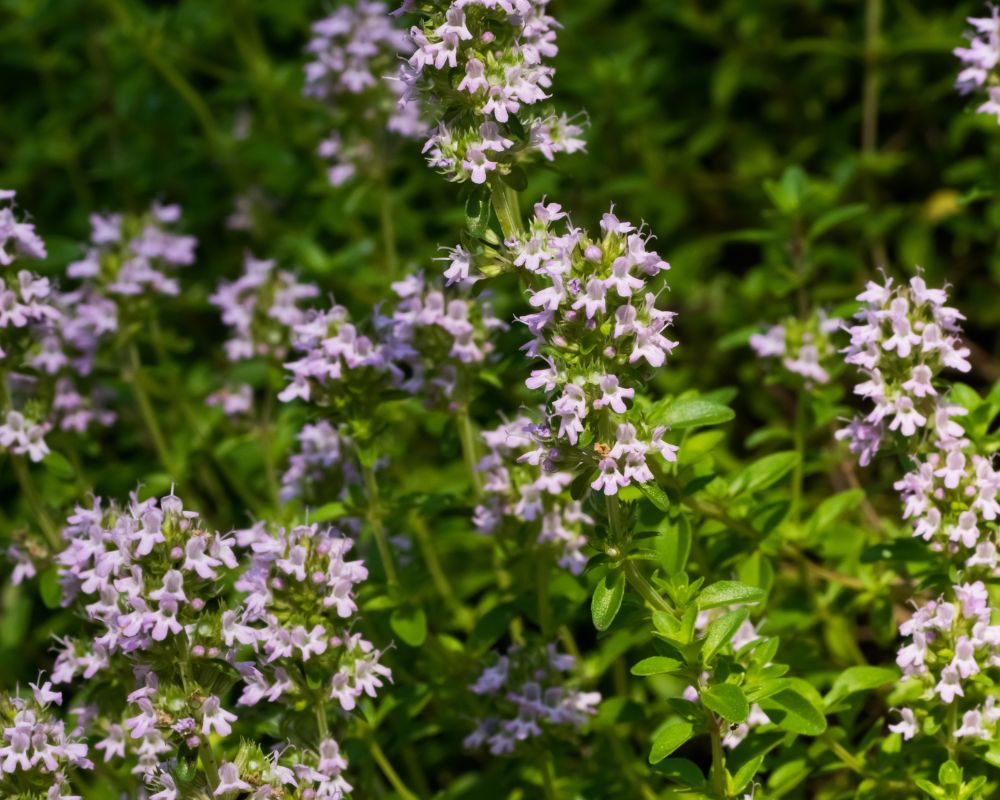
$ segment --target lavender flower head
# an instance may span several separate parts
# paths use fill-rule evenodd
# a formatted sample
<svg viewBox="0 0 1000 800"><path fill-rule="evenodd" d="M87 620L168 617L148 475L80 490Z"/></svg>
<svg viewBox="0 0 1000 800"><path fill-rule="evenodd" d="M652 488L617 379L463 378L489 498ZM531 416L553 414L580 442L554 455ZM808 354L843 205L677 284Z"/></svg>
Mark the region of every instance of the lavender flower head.
<svg viewBox="0 0 1000 800"><path fill-rule="evenodd" d="M1000 9L993 5L989 5L990 16L983 18L967 18L972 28L968 33L969 43L968 47L955 48L953 52L962 64L963 68L956 81L956 87L961 94L977 93L986 95L986 100L977 108L977 112L996 115L1000 121L1000 77L995 70L1000 59Z"/></svg>
<svg viewBox="0 0 1000 800"><path fill-rule="evenodd" d="M69 781L75 771L93 769L83 731L79 727L69 728L57 715L54 707L63 704L62 693L53 690L51 682L30 683L27 696L18 693L0 695L0 727L3 731L0 747L0 792L5 797L45 797L49 800L80 800L72 791Z"/></svg>
<svg viewBox="0 0 1000 800"><path fill-rule="evenodd" d="M343 184L370 165L382 146L378 141L388 135L406 138L418 138L426 134L427 126L420 116L419 103L404 98L405 86L400 75L402 69L400 59L409 55L413 48L405 32L395 27L385 3L359 0L353 4L341 5L328 17L312 24L313 37L306 48L311 60L306 64L304 94L322 101L328 108L334 121L334 131L320 144L319 155L332 161L327 177L334 187Z"/></svg>
<svg viewBox="0 0 1000 800"><path fill-rule="evenodd" d="M247 253L242 276L233 282L222 281L208 300L220 309L223 322L231 332L225 346L228 359L235 361L257 357L284 359L289 351L292 328L306 320L306 311L301 306L302 302L318 297L321 291L315 285L301 282L289 271L277 269L275 261L257 259Z"/></svg>
<svg viewBox="0 0 1000 800"><path fill-rule="evenodd" d="M398 384L402 375L392 361L385 345L360 332L345 307L335 304L325 310L310 310L303 321L292 327L292 347L300 357L283 365L291 374L292 380L279 395L280 400L287 402L297 398L346 413L368 406L372 397L384 388Z"/></svg>
<svg viewBox="0 0 1000 800"><path fill-rule="evenodd" d="M47 255L44 242L38 235L33 224L18 218L14 211L16 191L0 189L0 267L8 267L20 257L35 259L44 259Z"/></svg>
<svg viewBox="0 0 1000 800"><path fill-rule="evenodd" d="M548 0L438 0L408 4L408 9L421 13L421 24L410 29L414 49L405 78L412 94L419 93L438 117L439 126L423 147L430 165L453 181L483 184L491 173L508 174L513 166L540 153L549 161L558 153L572 153L583 149L582 126L563 116L539 108L548 97L555 69L545 62L556 54L556 21L546 13Z"/></svg>
<svg viewBox="0 0 1000 800"><path fill-rule="evenodd" d="M646 457L656 453L670 462L676 459L676 447L664 441L665 427L648 423L631 402L653 369L661 368L677 343L664 336L675 315L658 307L659 291L653 281L670 267L650 246L651 234L619 219L611 210L602 217L600 238L591 238L586 231L572 226L559 204L538 203L528 231L506 243L506 257L514 269L523 270L530 282L529 303L536 311L519 319L534 337L521 349L544 363L525 382L529 388L542 390L552 399L547 421L536 433L537 449L521 458L537 465L552 460L552 449L578 448L587 437L592 443L587 454L599 472L591 487L612 496L627 485L646 483L654 479Z"/></svg>
<svg viewBox="0 0 1000 800"><path fill-rule="evenodd" d="M61 640L52 678L56 684L131 676L136 687L118 708L109 703L93 722L103 737L97 745L107 760L129 759L134 771L167 800L179 797L184 781L171 764L212 735L225 740L240 726L241 714L252 705L313 703L318 685L347 712L363 694L373 698L392 676L379 660L382 653L360 634L355 588L368 577L363 562L348 558L354 543L331 526L305 525L283 528L261 523L227 536L206 530L197 513L185 509L181 500L172 494L157 501L132 498L125 508L95 499L89 507L79 507L70 518L64 534L68 546L58 557L66 604L73 604L93 626L93 636ZM219 767L215 797L245 788L247 774L270 786L313 785L314 796L341 797L352 789L340 774L347 765L334 741L325 731L317 748L296 746L295 756L271 758L252 771L249 762L264 756L241 747L237 756ZM238 696L228 696L235 675Z"/></svg>
<svg viewBox="0 0 1000 800"><path fill-rule="evenodd" d="M297 437L298 449L289 456L288 466L281 479L280 499L286 502L299 497L305 504L320 504L333 498L344 499L350 487L361 484L361 474L354 456L354 445L350 438L336 429L326 419L304 425Z"/></svg>
<svg viewBox="0 0 1000 800"><path fill-rule="evenodd" d="M154 201L148 213L135 217L120 214L92 215L90 245L84 258L69 265L67 271L69 277L83 280L86 286L99 287L99 291L117 298L150 294L177 295L181 288L171 273L173 269L194 264L196 243L193 237L172 232L171 228L180 220L181 210L178 205L164 205Z"/></svg>
<svg viewBox="0 0 1000 800"><path fill-rule="evenodd" d="M428 285L421 273L391 284L398 299L388 315L377 314L375 324L387 355L406 376L402 384L404 390L421 394L428 402L446 405L467 400L477 379L479 368L486 363L494 350L493 334L508 328L507 324L495 317L484 293L471 300L460 296L456 290L441 289Z"/></svg>
<svg viewBox="0 0 1000 800"><path fill-rule="evenodd" d="M486 746L492 755L512 754L522 743L559 730L580 731L595 713L602 698L599 692L586 692L576 688L572 675L576 665L575 657L559 652L555 643L542 647L510 647L505 654L496 656L492 665L485 668L469 689L479 698L481 706L474 730L464 741L465 747L472 750Z"/></svg>
<svg viewBox="0 0 1000 800"><path fill-rule="evenodd" d="M1000 626L993 624L994 612L986 582L998 577L997 524L1000 477L993 467L992 453L981 454L954 417L967 413L946 401L948 387L939 379L944 368L969 371L968 349L961 344L961 313L945 305L947 297L944 289L929 289L919 275L904 285L870 283L859 299L867 304L858 314L846 360L859 367L868 379L855 390L874 404L874 410L848 428L847 438L856 437L858 431L877 431L865 448L851 442L865 464L884 438L894 434L914 468L895 484L904 504L903 517L911 521L914 535L927 541L942 557L941 571L947 575L948 588L934 599L918 604L912 616L899 627L907 641L898 651L897 662L905 677L900 692L906 703L889 729L910 741L926 728L941 730L948 741L964 740L971 747L996 737L1000 711L989 687L995 683L1000 662Z"/></svg>
<svg viewBox="0 0 1000 800"><path fill-rule="evenodd" d="M929 289L921 276L915 276L906 284L894 285L893 279L887 278L883 286L871 281L857 299L865 304L855 316L855 324L849 328L851 343L844 351L846 362L857 367L868 378L855 388L855 393L868 399L875 408L853 421L836 435L850 443L851 451L859 454L861 464L866 465L877 450L886 431L898 431L907 439L923 429L936 439L942 449L949 449L962 435L961 427L951 418L965 413L964 409L947 403L935 387L935 379L945 368L967 372L969 350L961 342L959 335L962 314L946 305L947 295L944 289Z"/></svg>
<svg viewBox="0 0 1000 800"><path fill-rule="evenodd" d="M484 431L482 435L490 452L479 462L478 469L483 473L485 500L475 508L474 523L478 531L500 536L515 534L524 526L538 546L553 551L559 566L575 575L582 574L588 558L581 550L586 543L585 531L594 526L594 520L584 512L582 503L571 498L568 490L573 478L571 471L549 469L524 461L521 457L535 449L536 442L532 434L536 426L529 418L522 416L491 431Z"/></svg>
<svg viewBox="0 0 1000 800"><path fill-rule="evenodd" d="M808 386L827 383L830 379L829 371L833 365L833 360L838 357L831 335L841 328L842 320L828 317L821 310L804 321L793 317L750 337L750 346L761 359L779 359L785 371L800 378Z"/></svg>

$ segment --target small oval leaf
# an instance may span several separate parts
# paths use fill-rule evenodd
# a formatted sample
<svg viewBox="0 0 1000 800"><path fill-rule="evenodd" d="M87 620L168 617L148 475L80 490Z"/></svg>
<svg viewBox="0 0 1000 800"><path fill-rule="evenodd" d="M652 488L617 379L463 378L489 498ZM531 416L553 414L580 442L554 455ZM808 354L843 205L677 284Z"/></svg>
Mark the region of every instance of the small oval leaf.
<svg viewBox="0 0 1000 800"><path fill-rule="evenodd" d="M598 584L593 594L591 607L594 626L600 631L607 630L615 619L621 606L624 594L625 582L624 574L620 572L606 574Z"/></svg>

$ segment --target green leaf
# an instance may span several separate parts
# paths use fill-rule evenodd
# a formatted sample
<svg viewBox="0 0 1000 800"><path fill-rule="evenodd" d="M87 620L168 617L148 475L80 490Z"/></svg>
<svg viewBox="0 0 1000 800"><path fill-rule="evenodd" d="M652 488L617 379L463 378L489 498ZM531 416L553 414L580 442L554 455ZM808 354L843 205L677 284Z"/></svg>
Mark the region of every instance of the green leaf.
<svg viewBox="0 0 1000 800"><path fill-rule="evenodd" d="M948 800L948 794L945 790L938 787L925 779L918 778L914 781L916 785L931 797L937 800Z"/></svg>
<svg viewBox="0 0 1000 800"><path fill-rule="evenodd" d="M690 721L680 718L673 718L665 722L654 734L649 760L649 764L655 764L667 757L692 737L694 730L694 726Z"/></svg>
<svg viewBox="0 0 1000 800"><path fill-rule="evenodd" d="M526 190L528 183L527 174L523 167L514 164L509 167L509 172L501 174L501 179L508 185L516 191L520 192Z"/></svg>
<svg viewBox="0 0 1000 800"><path fill-rule="evenodd" d="M740 687L730 683L724 683L711 686L699 693L702 703L708 708L731 723L740 723L746 720L749 714L749 704Z"/></svg>
<svg viewBox="0 0 1000 800"><path fill-rule="evenodd" d="M705 778L700 769L694 762L684 758L667 758L656 764L653 770L656 774L666 777L672 781L691 788L699 788L705 785Z"/></svg>
<svg viewBox="0 0 1000 800"><path fill-rule="evenodd" d="M53 450L48 453L42 462L45 468L54 476L62 480L72 480L75 475L75 470L72 465L65 456L58 452Z"/></svg>
<svg viewBox="0 0 1000 800"><path fill-rule="evenodd" d="M826 720L822 710L823 706L822 699L812 685L800 679L788 678L786 688L759 702L761 707L778 727L794 733L816 736L824 732L826 728Z"/></svg>
<svg viewBox="0 0 1000 800"><path fill-rule="evenodd" d="M697 599L698 605L702 610L736 604L754 604L763 601L766 595L761 588L734 581L718 581L708 586L698 594Z"/></svg>
<svg viewBox="0 0 1000 800"><path fill-rule="evenodd" d="M467 227L471 235L476 238L480 238L486 230L490 222L491 210L491 205L488 193L481 191L476 191L467 199L465 210Z"/></svg>
<svg viewBox="0 0 1000 800"><path fill-rule="evenodd" d="M869 691L891 683L897 682L900 678L900 671L894 667L868 666L855 666L848 668L838 676L824 699L825 707L829 709L848 696L856 693Z"/></svg>
<svg viewBox="0 0 1000 800"><path fill-rule="evenodd" d="M730 778L729 785L730 794L735 795L742 791L746 787L761 768L766 754L762 753L751 758L742 764Z"/></svg>
<svg viewBox="0 0 1000 800"><path fill-rule="evenodd" d="M686 566L692 546L692 533L690 524L685 516L680 516L675 526L663 531L655 538L655 548L659 556L659 562L664 571L665 575L669 577L682 571Z"/></svg>
<svg viewBox="0 0 1000 800"><path fill-rule="evenodd" d="M735 494L762 490L776 483L795 468L799 461L799 454L795 451L784 451L766 456L752 463L736 476L731 486L731 491Z"/></svg>
<svg viewBox="0 0 1000 800"><path fill-rule="evenodd" d="M816 508L807 523L806 528L811 536L821 533L827 529L834 521L849 510L858 506L865 497L864 489L857 488L844 491L824 499Z"/></svg>
<svg viewBox="0 0 1000 800"><path fill-rule="evenodd" d="M950 786L957 787L961 785L963 781L963 774L961 769L954 761L950 759L939 766L938 781L941 786Z"/></svg>
<svg viewBox="0 0 1000 800"><path fill-rule="evenodd" d="M44 604L49 609L56 609L60 607L62 596L62 590L59 580L58 571L56 567L50 567L41 574L39 578L39 593Z"/></svg>
<svg viewBox="0 0 1000 800"><path fill-rule="evenodd" d="M319 523L333 520L344 516L346 512L344 504L338 501L334 501L323 505L311 511L309 515L310 521Z"/></svg>
<svg viewBox="0 0 1000 800"><path fill-rule="evenodd" d="M673 430L687 429L720 424L732 420L735 416L733 410L720 403L700 398L675 400L660 413L654 413L652 419L655 424L662 424Z"/></svg>
<svg viewBox="0 0 1000 800"><path fill-rule="evenodd" d="M665 492L654 482L639 484L639 488L645 497L660 511L667 511L670 506L669 498Z"/></svg>
<svg viewBox="0 0 1000 800"><path fill-rule="evenodd" d="M631 667L631 674L638 676L649 676L674 673L682 669L684 665L681 661L671 658L659 656L645 658Z"/></svg>
<svg viewBox="0 0 1000 800"><path fill-rule="evenodd" d="M390 625L395 634L406 644L412 647L420 647L425 642L427 635L427 623L425 611L418 607L401 607L394 610L390 617Z"/></svg>
<svg viewBox="0 0 1000 800"><path fill-rule="evenodd" d="M749 609L741 608L724 615L713 621L707 626L702 649L702 659L706 665L710 663L718 652L728 644L737 631L749 617Z"/></svg>
<svg viewBox="0 0 1000 800"><path fill-rule="evenodd" d="M807 236L811 240L819 237L836 226L861 216L867 212L868 208L864 203L858 203L831 210L820 216L809 229Z"/></svg>
<svg viewBox="0 0 1000 800"><path fill-rule="evenodd" d="M512 603L503 603L491 609L479 618L469 638L469 648L475 652L485 650L493 646L498 639L506 632L510 623L517 615L517 607Z"/></svg>
<svg viewBox="0 0 1000 800"><path fill-rule="evenodd" d="M606 574L597 585L592 598L591 609L594 626L600 631L607 630L614 620L621 606L624 594L625 582L624 574L620 572Z"/></svg>

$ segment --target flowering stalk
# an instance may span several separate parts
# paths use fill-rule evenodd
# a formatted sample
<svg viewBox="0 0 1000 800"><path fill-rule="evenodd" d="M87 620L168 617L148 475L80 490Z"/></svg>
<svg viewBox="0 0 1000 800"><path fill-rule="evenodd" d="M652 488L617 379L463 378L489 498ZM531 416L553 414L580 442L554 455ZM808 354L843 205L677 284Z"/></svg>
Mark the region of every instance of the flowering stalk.
<svg viewBox="0 0 1000 800"><path fill-rule="evenodd" d="M852 329L846 361L859 367L868 379L854 389L875 406L865 417L854 420L842 433L864 464L883 446L895 444L913 469L894 484L904 503L903 517L911 522L914 536L923 539L940 558L925 584L942 588L937 598L921 604L899 630L909 640L896 657L905 679L897 695L905 702L898 722L888 727L907 741L923 734L937 735L951 764L959 761L960 749L995 739L1000 715L995 699L979 676L988 674L997 664L1000 628L992 623L994 611L985 581L996 575L995 521L1000 513L997 497L1000 481L987 454L959 421L969 412L949 399L947 384L939 377L945 369L969 371L968 350L961 342L960 312L947 306L946 291L928 288L919 275L896 287L891 277L882 285L871 282L859 298L864 304Z"/></svg>
<svg viewBox="0 0 1000 800"><path fill-rule="evenodd" d="M539 124L534 106L546 97L553 73L544 60L555 54L555 21L546 14L546 0L465 0L430 2L415 0L404 7L421 12L421 23L411 31L415 46L410 80L440 124L426 146L430 163L453 181L487 186L491 206L472 202L467 242L451 251L446 281L465 284L507 272L518 273L532 312L517 319L532 337L521 349L538 363L525 385L544 394L543 405L532 418L522 417L484 435L490 452L482 461L484 496L473 516L477 529L494 534L502 548L507 536L535 538L535 547L558 547L561 567L580 572L583 542L600 553L591 563L605 573L592 598L593 619L598 630L610 628L621 609L625 583L631 584L652 612L653 635L669 644L672 657L656 659L657 669L636 674L687 674L699 701L665 722L653 743L650 762L658 762L699 731L713 739L712 788L717 797L727 797L747 784L734 785L721 753L722 731L749 726L753 699L775 708L769 692L809 709L805 723L778 723L796 733L815 735L826 729L815 688L793 678L764 690L776 644L754 634L740 646L734 638L751 613L744 605L764 599L762 590L735 582L691 583L684 571L686 556L672 560L653 586L638 564L650 557L641 548L638 525L641 499L666 512L671 502L660 486L666 464L677 461L679 447L665 440L670 422L708 425L732 418L728 409L717 404L648 403L640 391L677 345L664 335L675 315L661 308L662 278L669 266L650 246L652 233L617 217L613 208L602 217L597 236L575 226L558 203L538 202L527 225L521 218L516 190L524 186L523 165L536 153L574 152L584 145L564 116L558 124ZM604 495L601 524L583 510L589 493ZM539 619L548 627L547 582L538 571ZM726 614L696 630L699 613L730 605ZM489 206L498 220L503 239L488 229ZM714 661L724 651L727 665L715 673ZM743 656L738 671L726 667L735 655ZM543 789L553 791L543 771Z"/></svg>

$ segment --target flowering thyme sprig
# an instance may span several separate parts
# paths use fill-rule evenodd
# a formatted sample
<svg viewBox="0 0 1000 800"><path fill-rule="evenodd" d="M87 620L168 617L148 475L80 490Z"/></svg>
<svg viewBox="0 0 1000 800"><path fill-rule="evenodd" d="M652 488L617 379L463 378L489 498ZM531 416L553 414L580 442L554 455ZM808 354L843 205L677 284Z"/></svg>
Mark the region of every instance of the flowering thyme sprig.
<svg viewBox="0 0 1000 800"><path fill-rule="evenodd" d="M547 98L555 69L545 62L556 54L556 22L547 12L548 0L437 0L407 4L406 10L420 12L421 22L410 33L415 48L405 77L412 93L419 92L439 125L423 147L430 165L453 181L485 184L490 174L504 176L539 153L549 161L558 153L571 153L583 149L582 126L565 116L539 109Z"/></svg>
<svg viewBox="0 0 1000 800"><path fill-rule="evenodd" d="M484 475L483 488L485 499L475 509L473 521L478 531L503 537L512 528L515 533L524 526L530 531L536 546L553 549L558 566L577 575L583 572L587 559L581 550L586 543L586 531L594 525L594 519L585 512L581 501L572 499L568 490L574 474L564 470L544 470L541 465L524 462L520 457L537 447L532 434L537 425L529 418L522 416L491 431L484 431L482 435L489 451L477 467Z"/></svg>
<svg viewBox="0 0 1000 800"><path fill-rule="evenodd" d="M0 696L0 724L3 734L0 744L0 789L6 797L44 797L48 800L80 800L73 792L72 781L75 771L94 769L81 726L69 727L56 714L55 707L63 703L63 694L53 690L51 682L40 680L30 685L30 693L23 697L21 692Z"/></svg>
<svg viewBox="0 0 1000 800"><path fill-rule="evenodd" d="M428 125L421 117L419 102L404 97L406 89L399 60L412 53L413 47L406 32L394 26L386 3L358 0L339 7L329 16L312 24L312 37L307 47L310 60L305 67L304 95L320 100L327 108L333 121L333 131L318 147L319 156L332 162L327 177L332 185L339 186L378 164L387 144L380 143L387 135L411 139L426 136Z"/></svg>
<svg viewBox="0 0 1000 800"><path fill-rule="evenodd" d="M1000 120L1000 76L997 72L997 67L1000 60L1000 10L997 6L990 4L990 17L979 18L971 17L966 21L973 27L968 33L969 46L956 48L952 51L962 64L963 68L956 79L956 87L961 94L986 94L986 100L976 109L978 113L986 113L996 115Z"/></svg>
<svg viewBox="0 0 1000 800"><path fill-rule="evenodd" d="M908 284L894 285L893 279L887 278L883 286L872 281L858 297L865 305L855 316L856 322L849 330L852 342L845 350L845 361L861 370L869 379L855 387L855 393L871 401L875 407L862 417L858 417L836 435L846 440L865 466L878 450L887 430L909 438L922 430L944 450L951 449L962 435L962 428L951 418L965 414L963 408L944 402L934 383L944 369L969 371L968 350L959 340L961 313L947 306L944 289L928 289L922 277L916 275Z"/></svg>
<svg viewBox="0 0 1000 800"><path fill-rule="evenodd" d="M794 317L790 317L750 337L750 346L760 359L780 359L781 366L790 378L794 375L799 384L808 387L818 384L826 384L830 379L830 370L838 358L832 335L842 327L842 320L828 317L823 311L817 311L804 320Z"/></svg>
<svg viewBox="0 0 1000 800"><path fill-rule="evenodd" d="M463 297L457 289L439 288L429 285L421 273L391 284L398 300L383 314L379 309L374 324L388 356L397 367L407 373L401 388L422 397L429 404L455 407L468 403L473 393L479 372L495 351L494 334L508 329L508 325L495 317L485 292L474 298Z"/></svg>
<svg viewBox="0 0 1000 800"><path fill-rule="evenodd" d="M896 660L906 679L899 692L906 704L900 711L900 720L889 727L908 741L922 733L938 735L951 755L957 740L992 740L1000 715L988 676L1000 663L1000 626L993 625L993 609L984 579L997 577L997 495L1000 483L988 453L979 453L956 419L967 410L948 401L948 386L940 375L945 368L968 371L968 349L961 342L960 312L948 307L945 289L929 289L919 275L904 285L870 283L859 299L866 303L851 331L852 340L845 359L860 368L868 379L854 390L874 403L874 410L848 428L848 436L864 465L893 431L914 469L894 484L904 503L903 516L912 522L914 536L926 539L941 556L937 571L943 589L937 598L921 603L899 630L909 640L900 650Z"/></svg>
<svg viewBox="0 0 1000 800"><path fill-rule="evenodd" d="M174 269L194 264L197 240L190 236L176 233L170 228L180 221L181 209L176 205L165 205L154 201L148 213L136 217L119 214L92 215L90 245L84 258L68 265L67 276L85 281L85 285L96 287L103 294L113 297L121 306L121 298L154 294L177 295L181 289L177 280L171 273Z"/></svg>
<svg viewBox="0 0 1000 800"><path fill-rule="evenodd" d="M281 361L289 351L292 328L306 320L306 310L301 304L319 296L320 289L312 284L299 281L292 272L278 268L274 260L258 260L248 253L245 258L243 274L235 281L222 281L208 300L220 309L223 322L231 332L225 346L227 356L232 362L261 356Z"/></svg>
<svg viewBox="0 0 1000 800"><path fill-rule="evenodd" d="M379 660L381 653L355 629L358 619L354 588L368 577L363 563L347 557L354 543L333 527L314 524L281 529L262 522L229 536L205 530L197 513L186 510L179 498L171 495L158 501L132 498L126 509L95 499L90 508L78 507L66 529L67 548L59 555L66 602L74 604L95 627L94 636L62 640L52 676L55 683L135 678L136 688L117 709L109 703L92 722L103 738L96 748L105 751L105 760L134 759L133 773L142 776L162 800L174 800L202 781L214 797L266 786L313 786L313 796L340 797L351 789L341 775L346 764L328 730L326 702L332 697L345 712L353 709L362 694L373 698L392 674ZM269 760L233 744L229 738L254 706L289 707L304 701L314 707L320 744L317 752L308 741L285 742ZM195 757L201 763L200 776L179 767Z"/></svg>
<svg viewBox="0 0 1000 800"><path fill-rule="evenodd" d="M469 689L481 699L474 731L464 739L465 748L474 749L487 746L492 755L510 755L522 743L563 729L579 731L596 712L602 698L600 693L582 691L574 686L573 673L577 666L575 657L560 652L557 645L549 644L544 647L512 645L504 654L494 654L493 663L485 668Z"/></svg>
<svg viewBox="0 0 1000 800"><path fill-rule="evenodd" d="M558 204L539 204L524 236L506 243L506 254L514 268L524 271L529 287L528 302L536 311L519 319L534 337L522 348L528 355L545 361L525 382L529 388L542 389L552 400L544 426L536 431L537 450L522 458L536 464L558 463L565 450L585 447L598 471L591 488L613 496L624 486L647 483L654 478L645 458L655 452L669 461L675 460L676 447L664 441L665 427L648 425L631 403L650 370L661 367L677 344L662 334L673 322L674 313L658 308L659 288L652 282L670 266L654 251L647 249L651 235L609 212L601 219L601 237L591 238L584 230L572 226Z"/></svg>

